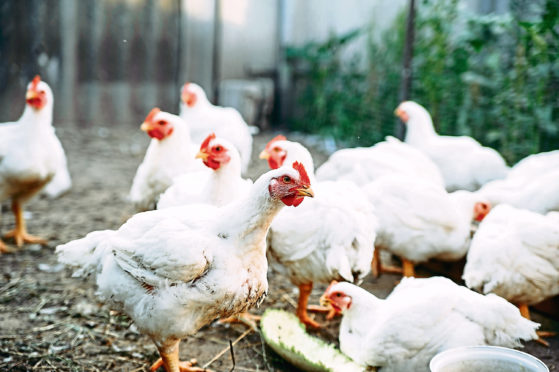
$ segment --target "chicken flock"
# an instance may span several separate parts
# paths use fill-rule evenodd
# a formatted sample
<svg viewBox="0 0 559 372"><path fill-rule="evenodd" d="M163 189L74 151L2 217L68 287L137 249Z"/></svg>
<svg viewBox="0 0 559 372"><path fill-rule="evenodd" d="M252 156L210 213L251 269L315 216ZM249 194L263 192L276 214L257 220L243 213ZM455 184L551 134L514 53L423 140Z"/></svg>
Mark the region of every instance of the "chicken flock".
<svg viewBox="0 0 559 372"><path fill-rule="evenodd" d="M129 197L137 212L117 230L95 231L56 248L57 260L75 269L73 276L95 276L99 298L129 316L141 332L152 338L161 358L151 366L152 372L163 366L167 372L205 370L189 362L179 362L179 342L217 319L248 316L248 310L265 302L267 292L276 290L267 279L269 268L282 272L300 290L296 314L309 329L323 326L308 314L309 309L342 315L339 337L341 350L361 365L379 367L384 371L428 371L428 362L437 353L456 346L477 345L522 346L522 341L535 340L546 343L536 331L540 325L530 320L528 306L559 294L559 150L531 155L510 168L495 150L482 146L470 137L438 136L427 110L413 101L402 102L394 112L407 126L405 141L390 137L371 147L338 150L316 170L309 149L278 134L259 154L271 169L255 180L242 178L251 158L253 140L249 126L235 109L213 106L199 85L187 82L181 89L179 116L153 108L140 126L152 140L132 182ZM45 240L27 233L23 211L24 204L40 191L57 198L72 187L65 154L52 125L54 98L49 85L36 76L27 87L25 111L17 122L0 124L0 201L10 200L15 218L15 229L3 235L20 247L25 243L47 244ZM455 261L465 258L464 287L442 277L415 278L415 265L431 260ZM402 273L404 277L385 300L357 286L370 272L378 277L383 271ZM322 306L309 306L309 297L314 283L330 284L320 301ZM381 262L392 255L401 267ZM14 252L0 239L0 252Z"/></svg>

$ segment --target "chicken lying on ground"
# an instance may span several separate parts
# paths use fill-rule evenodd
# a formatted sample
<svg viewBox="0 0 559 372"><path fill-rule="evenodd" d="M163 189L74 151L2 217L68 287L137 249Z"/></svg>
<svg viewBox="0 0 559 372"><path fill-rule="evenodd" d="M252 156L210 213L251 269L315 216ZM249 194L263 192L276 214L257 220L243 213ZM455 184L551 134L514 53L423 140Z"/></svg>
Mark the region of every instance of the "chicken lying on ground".
<svg viewBox="0 0 559 372"><path fill-rule="evenodd" d="M530 155L513 166L505 179L492 181L484 185L478 192L481 195L490 201L494 205L505 203L522 209L526 209L540 213L546 213L550 211L559 211L559 150L548 152Z"/></svg>
<svg viewBox="0 0 559 372"><path fill-rule="evenodd" d="M271 168L276 168L294 161L300 161L308 171L317 197L308 201L294 213L289 209L282 210L272 224L268 237L268 248L272 266L287 275L293 284L299 287L297 315L304 324L313 327L321 327L318 323L308 316L307 309L308 299L315 282L328 284L335 279L359 283L369 272L374 248L375 232L377 221L365 194L355 185L348 181L334 181L316 182L314 178L312 157L306 148L299 143L288 141L281 136L270 141L259 157L267 159Z"/></svg>
<svg viewBox="0 0 559 372"><path fill-rule="evenodd" d="M508 172L508 168L504 160L498 152L491 148L481 146L476 140L467 136L440 136L435 132L430 114L424 107L412 101L405 101L398 106L395 112L406 125L406 131L405 142L420 150L430 158L439 168L442 174L448 191L463 190L475 191L491 180L504 178Z"/></svg>
<svg viewBox="0 0 559 372"><path fill-rule="evenodd" d="M193 142L200 143L212 132L218 136L224 138L233 144L238 150L240 154L242 171L245 172L248 168L251 157L253 140L250 129L238 111L231 107L222 107L213 105L208 99L203 89L197 84L188 82L184 84L181 92L180 111L180 115L189 125Z"/></svg>
<svg viewBox="0 0 559 372"><path fill-rule="evenodd" d="M537 213L503 204L494 208L480 225L469 250L463 276L467 286L483 293L494 293L518 305L521 312L526 318L530 318L528 305L536 304L559 293L559 212L551 212L544 216ZM541 336L550 335L542 332Z"/></svg>
<svg viewBox="0 0 559 372"><path fill-rule="evenodd" d="M188 126L180 117L154 108L148 115L141 127L152 139L146 153L143 161L138 168L129 195L129 200L133 202L137 211L145 211L155 208L160 196L172 183L174 178L184 173L197 170L211 172L195 159L196 152L191 143Z"/></svg>
<svg viewBox="0 0 559 372"><path fill-rule="evenodd" d="M158 209L195 203L206 203L217 206L222 206L245 196L252 185L252 181L241 178L241 166L239 153L231 143L222 138L217 138L212 132L202 143L196 158L202 159L204 165L213 170L213 172L204 172L188 173L174 179L172 184L161 196L157 206Z"/></svg>
<svg viewBox="0 0 559 372"><path fill-rule="evenodd" d="M397 256L402 260L404 276L415 276L414 265L432 259L455 261L465 257L471 242L471 226L473 221L481 221L490 210L490 204L477 194L464 190L447 193L445 189L438 185L402 175L388 175L362 188L375 208L375 213L380 216L375 243L375 258L373 264L373 274L377 276L381 272L399 272L396 268L382 267L378 251L384 249Z"/></svg>
<svg viewBox="0 0 559 372"><path fill-rule="evenodd" d="M402 174L419 179L426 180L444 186L444 180L436 164L420 151L413 147L393 137L386 137L386 140L367 148L351 148L339 150L332 154L327 161L316 170L316 176L319 181L334 181L343 179L351 181L360 187L388 174Z"/></svg>
<svg viewBox="0 0 559 372"><path fill-rule="evenodd" d="M82 238L57 247L58 261L80 268L73 275L80 276L96 271L98 289L102 298L131 317L141 332L149 335L156 345L167 372L203 370L192 367L189 363L179 363L179 343L181 339L195 333L218 317L227 317L240 313L261 302L267 291L266 235L271 222L283 205L298 206L306 196L313 196L308 177L302 164L294 163L292 167L283 167L262 175L244 198L221 208L203 204L196 204L141 213L135 215L119 229L93 232Z"/></svg>
<svg viewBox="0 0 559 372"><path fill-rule="evenodd" d="M63 192L65 188L69 188L71 183L66 166L66 156L52 126L53 105L54 101L53 94L48 84L42 81L37 75L27 87L25 110L18 121L0 125L0 202L11 198L12 204L12 210L15 216L15 229L3 236L15 239L16 246L20 247L25 243L33 243L46 244L46 240L28 234L23 214L23 205L53 179L65 179L67 183L57 183L54 191ZM9 251L4 243L0 239L0 253Z"/></svg>
<svg viewBox="0 0 559 372"><path fill-rule="evenodd" d="M328 303L343 316L339 333L340 349L356 362L368 366L381 367L383 372L400 371L428 372L430 359L439 352L455 347L481 345L491 345L509 347L521 347L520 340L531 340L537 338L535 330L539 325L522 317L517 308L502 298L495 295L481 295L441 277L433 277L428 279L404 278L401 282L385 300L380 299L363 289L349 283L333 283L326 291L321 299L323 303Z"/></svg>

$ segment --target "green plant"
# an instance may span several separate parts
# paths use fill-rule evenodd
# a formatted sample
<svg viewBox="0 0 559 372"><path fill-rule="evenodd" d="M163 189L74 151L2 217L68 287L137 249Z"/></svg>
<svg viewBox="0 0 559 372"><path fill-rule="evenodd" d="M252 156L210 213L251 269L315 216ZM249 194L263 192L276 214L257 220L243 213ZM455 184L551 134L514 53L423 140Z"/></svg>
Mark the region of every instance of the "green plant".
<svg viewBox="0 0 559 372"><path fill-rule="evenodd" d="M511 0L511 13L503 16L487 15L468 15L460 11L460 0L424 0L417 6L416 37L414 45L412 99L422 104L431 112L437 131L442 134L472 136L484 144L497 148L511 164L528 154L559 148L559 3L555 0L542 0L535 2ZM404 35L405 15L403 11L395 20L393 25L378 36L373 26L340 36L333 36L324 43L310 43L301 48L288 48L288 59L296 72L298 109L295 113L292 129L330 135L346 145L371 145L394 133L393 109L397 106ZM368 30L368 64L362 64L362 55L356 54L347 60L342 58L343 51Z"/></svg>

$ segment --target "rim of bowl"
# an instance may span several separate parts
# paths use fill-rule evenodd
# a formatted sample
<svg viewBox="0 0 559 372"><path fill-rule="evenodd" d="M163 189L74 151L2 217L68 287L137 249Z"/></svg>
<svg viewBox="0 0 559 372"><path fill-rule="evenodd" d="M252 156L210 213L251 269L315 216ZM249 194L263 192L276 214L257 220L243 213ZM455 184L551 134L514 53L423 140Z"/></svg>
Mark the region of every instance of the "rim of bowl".
<svg viewBox="0 0 559 372"><path fill-rule="evenodd" d="M446 360L457 360L459 355L466 356L476 353L480 355L491 356L504 356L503 360L516 361L522 361L527 365L535 367L539 371L544 371L549 372L549 368L539 359L528 353L514 349L498 346L480 345L476 346L465 346L448 349L437 354L430 360L429 367L432 372L436 368L446 365Z"/></svg>

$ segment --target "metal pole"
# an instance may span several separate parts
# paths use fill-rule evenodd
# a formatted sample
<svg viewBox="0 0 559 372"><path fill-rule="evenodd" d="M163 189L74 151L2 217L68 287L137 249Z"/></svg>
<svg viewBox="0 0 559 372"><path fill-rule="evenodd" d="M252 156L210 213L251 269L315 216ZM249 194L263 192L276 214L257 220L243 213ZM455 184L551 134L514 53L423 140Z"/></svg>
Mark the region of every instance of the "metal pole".
<svg viewBox="0 0 559 372"><path fill-rule="evenodd" d="M399 99L400 102L410 99L411 86L412 80L412 71L411 64L413 57L414 30L415 8L415 0L409 0L409 8L406 29L406 36L403 57L403 64L401 72L401 81ZM397 120L396 133L397 138L403 139L405 130L404 125L400 120Z"/></svg>

